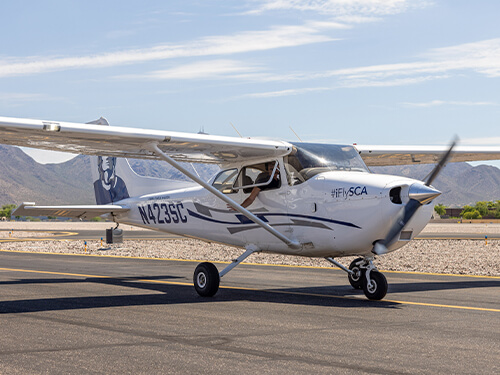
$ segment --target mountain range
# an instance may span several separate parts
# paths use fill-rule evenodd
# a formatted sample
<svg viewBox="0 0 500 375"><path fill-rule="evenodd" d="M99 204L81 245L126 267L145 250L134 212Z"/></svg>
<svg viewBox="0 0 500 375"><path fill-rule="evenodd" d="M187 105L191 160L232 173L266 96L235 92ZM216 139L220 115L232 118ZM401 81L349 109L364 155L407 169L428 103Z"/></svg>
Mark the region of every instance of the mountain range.
<svg viewBox="0 0 500 375"><path fill-rule="evenodd" d="M56 164L39 164L20 149L16 147L0 145L0 205L13 203L18 204L28 201L43 205L82 204L95 204L91 174L90 157L82 155L76 157L64 163ZM433 185L443 193L436 201L451 207L457 207L483 200L500 200L500 169L492 166L481 165L475 167L465 163L450 163L442 171ZM188 179L163 161L137 160L130 160L131 167L139 174L154 177L176 179ZM413 165L407 166L375 167L371 168L373 172L422 179L429 174L433 167L432 165ZM186 168L194 168L199 175L206 180L218 171L218 166L203 164L193 165L185 164Z"/></svg>

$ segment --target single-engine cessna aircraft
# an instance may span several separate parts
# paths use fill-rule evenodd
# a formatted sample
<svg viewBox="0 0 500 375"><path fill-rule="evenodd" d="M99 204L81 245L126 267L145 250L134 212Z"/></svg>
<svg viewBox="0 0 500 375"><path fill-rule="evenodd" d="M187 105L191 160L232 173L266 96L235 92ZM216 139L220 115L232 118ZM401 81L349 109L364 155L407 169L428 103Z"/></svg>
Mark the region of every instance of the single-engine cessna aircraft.
<svg viewBox="0 0 500 375"><path fill-rule="evenodd" d="M334 145L249 139L110 126L104 118L85 124L0 117L0 143L21 146L92 155L96 156L92 167L96 205L64 206L37 206L33 203L24 203L12 214L18 216L40 216L45 215L86 218L108 214L117 224L123 223L226 244L243 249L241 255L220 272L212 263L205 262L197 265L193 278L196 291L202 296L213 296L217 291L222 277L254 252L265 252L310 257L322 257L347 272L350 284L357 289L362 289L368 299L379 300L385 296L388 288L386 279L373 264L374 257L401 248L416 236L430 220L433 209L432 200L441 194L431 184L447 161L500 160L500 147L448 147ZM130 167L126 158L161 159L190 178L193 183L138 176ZM403 177L370 173L368 166L379 166L438 162L433 172L423 181ZM207 182L179 162L216 163L222 169ZM335 257L360 256L347 267L337 262Z"/></svg>

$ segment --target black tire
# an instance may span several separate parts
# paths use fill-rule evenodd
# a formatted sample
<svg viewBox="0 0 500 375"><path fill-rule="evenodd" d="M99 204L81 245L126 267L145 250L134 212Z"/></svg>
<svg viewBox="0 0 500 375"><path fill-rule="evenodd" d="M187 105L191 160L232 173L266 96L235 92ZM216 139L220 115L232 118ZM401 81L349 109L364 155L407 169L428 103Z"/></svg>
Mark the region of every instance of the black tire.
<svg viewBox="0 0 500 375"><path fill-rule="evenodd" d="M197 293L201 296L206 297L210 297L214 296L217 292L219 288L220 279L218 270L214 264L208 262L204 262L199 264L196 268L193 277L194 286Z"/></svg>
<svg viewBox="0 0 500 375"><path fill-rule="evenodd" d="M384 275L377 271L370 271L370 276L371 282L369 286L366 277L363 284L363 290L366 297L371 300L380 300L384 298L387 292L388 288L388 284L386 279Z"/></svg>
<svg viewBox="0 0 500 375"><path fill-rule="evenodd" d="M363 287L365 275L365 270L361 269L360 268L356 263L364 259L362 258L358 258L354 260L350 263L349 269L354 272L356 273L354 274L348 274L348 278L349 282L354 289L362 289Z"/></svg>

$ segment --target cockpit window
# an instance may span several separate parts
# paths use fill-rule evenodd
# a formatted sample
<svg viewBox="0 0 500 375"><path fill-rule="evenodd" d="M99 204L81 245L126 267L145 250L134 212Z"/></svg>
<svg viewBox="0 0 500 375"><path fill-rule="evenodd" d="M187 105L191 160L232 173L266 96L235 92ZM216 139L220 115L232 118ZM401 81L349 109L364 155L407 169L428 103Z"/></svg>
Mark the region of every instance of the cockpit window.
<svg viewBox="0 0 500 375"><path fill-rule="evenodd" d="M349 171L370 172L353 146L349 145L316 144L312 143L291 143L295 146L293 152L285 158L285 164L288 174L290 186L303 182L320 173L331 171Z"/></svg>
<svg viewBox="0 0 500 375"><path fill-rule="evenodd" d="M253 187L258 187L262 190L278 189L281 185L279 173L279 166L277 161L269 161L269 162L251 165L243 167L240 172L240 176L237 180L234 185L235 190L243 189L244 194L251 193ZM241 187L239 181L241 181Z"/></svg>
<svg viewBox="0 0 500 375"><path fill-rule="evenodd" d="M235 169L230 169L222 171L217 175L213 182L212 186L220 191L225 194L231 194L237 192L233 189L233 185L236 180L238 173L238 169L234 168Z"/></svg>

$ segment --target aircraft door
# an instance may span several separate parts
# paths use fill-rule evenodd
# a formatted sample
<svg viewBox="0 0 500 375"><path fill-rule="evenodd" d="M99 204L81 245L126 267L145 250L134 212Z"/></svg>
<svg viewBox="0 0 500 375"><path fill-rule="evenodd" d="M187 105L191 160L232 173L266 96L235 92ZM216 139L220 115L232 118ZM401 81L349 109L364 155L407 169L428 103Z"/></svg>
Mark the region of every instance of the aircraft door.
<svg viewBox="0 0 500 375"><path fill-rule="evenodd" d="M318 226L316 218L318 215L321 200L318 199L317 193L305 179L300 172L303 168L297 158L292 156L286 156L283 161L284 173L287 185L286 196L287 211L290 219L290 237L304 244L315 243L319 237Z"/></svg>
<svg viewBox="0 0 500 375"><path fill-rule="evenodd" d="M272 160L268 162L244 166L241 170L235 188L240 191L243 204L254 194L256 187L259 191L254 200L247 207L250 211L269 224L278 231L288 237L290 236L290 221L288 215L287 196L288 187L287 182L282 180L281 176L283 175L282 166L277 160ZM255 240L255 231L251 230L241 232L250 242ZM269 241L269 243L282 242L273 236L263 232L265 238L265 242ZM249 228L256 228L255 224L249 222Z"/></svg>

